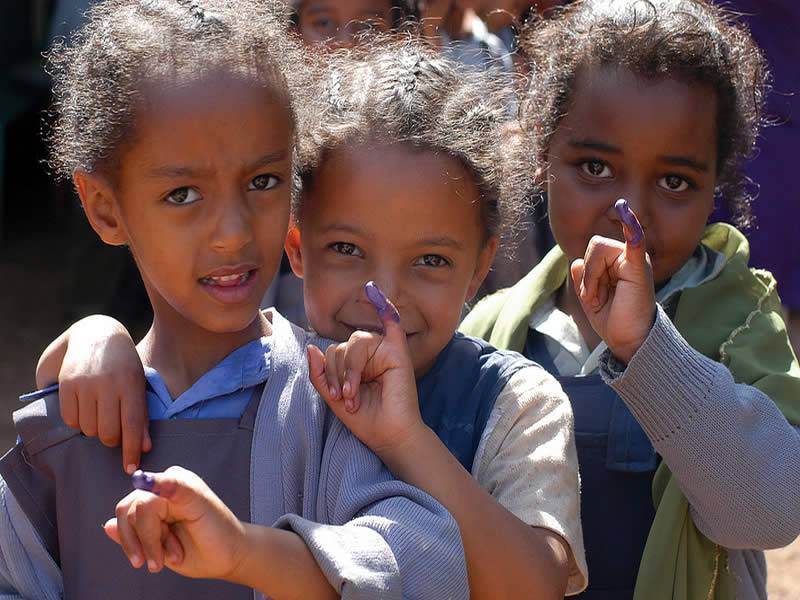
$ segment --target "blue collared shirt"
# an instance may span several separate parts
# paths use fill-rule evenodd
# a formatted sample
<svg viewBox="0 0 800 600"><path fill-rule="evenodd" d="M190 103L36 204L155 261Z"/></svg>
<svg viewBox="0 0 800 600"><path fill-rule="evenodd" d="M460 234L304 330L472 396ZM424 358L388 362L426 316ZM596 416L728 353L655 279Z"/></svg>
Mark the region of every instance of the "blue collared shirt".
<svg viewBox="0 0 800 600"><path fill-rule="evenodd" d="M271 350L268 336L252 341L235 350L204 375L176 399L172 399L161 377L155 369L145 367L148 419L189 419L238 418L242 416L252 396L253 388L267 380L271 369ZM34 401L58 390L58 383L46 388L20 396L22 402Z"/></svg>
<svg viewBox="0 0 800 600"><path fill-rule="evenodd" d="M234 351L206 373L189 388L173 400L163 380L156 370L145 366L147 406L149 419L175 419L237 418L242 415L252 395L253 387L263 383L268 378L271 368L271 352L268 336L252 341Z"/></svg>

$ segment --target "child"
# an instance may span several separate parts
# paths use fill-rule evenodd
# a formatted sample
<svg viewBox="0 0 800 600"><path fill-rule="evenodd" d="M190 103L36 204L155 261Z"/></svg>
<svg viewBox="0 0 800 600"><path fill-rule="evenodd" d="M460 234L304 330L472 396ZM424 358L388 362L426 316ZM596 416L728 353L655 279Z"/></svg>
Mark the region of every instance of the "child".
<svg viewBox="0 0 800 600"><path fill-rule="evenodd" d="M522 351L558 377L573 404L582 487L582 516L591 581L586 598L686 599L766 598L763 549L788 545L800 532L800 370L789 345L774 282L768 273L747 268L748 242L735 228L720 224L705 227L717 191L743 215L748 208L740 166L756 140L765 80L762 56L745 31L712 5L693 0L580 2L529 31L526 43L533 69L526 120L536 132L546 171L550 223L558 246L518 284L478 304L462 325L462 331L483 337L499 347ZM644 228L639 237L628 213L618 214L614 203L626 198Z"/></svg>
<svg viewBox="0 0 800 600"><path fill-rule="evenodd" d="M192 580L167 572L156 577L130 567L161 571L165 554L131 538L128 520L106 528L123 542L127 556L113 550L101 529L115 503L131 486L118 467L119 454L65 426L58 416L58 399L52 394L14 414L20 443L1 460L0 591L25 597L122 598L251 598L255 590L271 597L466 598L468 591L463 551L456 523L440 505L416 489L394 480L376 457L353 438L312 390L303 354L310 337L272 311L262 315L257 307L280 259L290 211L297 106L304 106L306 61L286 33L284 8L263 0L188 2L173 0L110 0L97 4L70 48L56 48L51 58L55 79L54 165L62 175L72 175L89 221L105 243L129 246L144 279L154 310L153 325L137 349L149 372L153 449L144 463L155 470L178 462L201 475L221 495L212 508L166 538L168 564L174 565L181 550L190 562L181 572L223 581ZM201 555L192 552L182 535L212 535L224 523L241 533ZM144 508L132 516L148 525Z"/></svg>
<svg viewBox="0 0 800 600"><path fill-rule="evenodd" d="M392 30L400 30L417 18L416 3L412 0L297 0L291 3L293 10L292 20L295 28L305 43L311 45L321 44L330 47L351 47L362 36L367 33L386 33Z"/></svg>
<svg viewBox="0 0 800 600"><path fill-rule="evenodd" d="M291 230L285 246L294 270L304 281L307 313L314 329L348 343L329 347L325 366L319 352L311 349L314 383L334 409L398 476L417 483L448 507L460 524L467 557L472 598L557 598L582 590L586 580L577 507L577 474L571 437L571 416L565 399L551 377L517 354L500 352L477 340L454 335L464 302L476 292L496 252L498 234L505 231L528 187L527 161L508 150L503 130L507 122L505 81L481 72L464 74L459 67L420 45L405 40L331 55L325 85L301 153L303 190L296 209L297 226ZM346 385L337 375L344 375L348 355L380 340L377 330L388 327L363 388L371 390L371 401L363 401L356 371ZM402 329L378 319L364 291L364 281L375 279L396 304ZM93 339L76 325L69 343L70 362L83 364L79 339ZM78 384L78 395L92 397L87 385ZM103 348L108 357L115 353L116 339Z"/></svg>

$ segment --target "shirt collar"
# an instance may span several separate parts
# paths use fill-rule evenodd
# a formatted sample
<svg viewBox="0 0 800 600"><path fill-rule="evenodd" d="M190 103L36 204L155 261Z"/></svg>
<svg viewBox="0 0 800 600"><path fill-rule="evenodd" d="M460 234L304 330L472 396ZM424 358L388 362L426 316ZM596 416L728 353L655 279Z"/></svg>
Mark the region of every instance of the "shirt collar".
<svg viewBox="0 0 800 600"><path fill-rule="evenodd" d="M248 343L235 350L202 376L188 389L173 400L160 374L153 368L145 367L145 375L149 391L157 397L169 414L178 413L200 402L239 391L260 384L269 377L271 357L269 337L264 336Z"/></svg>

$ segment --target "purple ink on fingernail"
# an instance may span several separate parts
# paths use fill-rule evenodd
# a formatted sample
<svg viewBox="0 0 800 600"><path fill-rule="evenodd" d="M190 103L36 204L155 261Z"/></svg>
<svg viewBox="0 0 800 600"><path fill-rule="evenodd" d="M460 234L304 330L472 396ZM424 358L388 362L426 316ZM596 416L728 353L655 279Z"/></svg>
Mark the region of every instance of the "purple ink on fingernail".
<svg viewBox="0 0 800 600"><path fill-rule="evenodd" d="M140 470L136 470L131 477L132 486L136 489L152 492L155 485L155 478L153 473Z"/></svg>
<svg viewBox="0 0 800 600"><path fill-rule="evenodd" d="M629 229L633 236L633 238L628 242L635 248L642 240L644 236L644 232L638 220L633 212L630 208L626 200L622 199L618 199L614 206L620 219Z"/></svg>
<svg viewBox="0 0 800 600"><path fill-rule="evenodd" d="M370 281L365 284L365 290L367 298L373 305L378 313L379 317L383 320L387 314L393 320L398 324L400 321L400 317L397 311L388 301L385 295L373 281Z"/></svg>

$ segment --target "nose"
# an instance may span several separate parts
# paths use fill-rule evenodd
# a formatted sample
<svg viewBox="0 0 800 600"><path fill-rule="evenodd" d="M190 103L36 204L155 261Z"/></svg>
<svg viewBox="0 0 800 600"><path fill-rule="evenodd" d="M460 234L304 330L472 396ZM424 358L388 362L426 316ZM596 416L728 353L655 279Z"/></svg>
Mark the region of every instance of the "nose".
<svg viewBox="0 0 800 600"><path fill-rule="evenodd" d="M221 252L233 254L239 251L252 241L253 235L251 210L244 196L238 193L230 193L215 203L211 239L211 244L213 248Z"/></svg>

